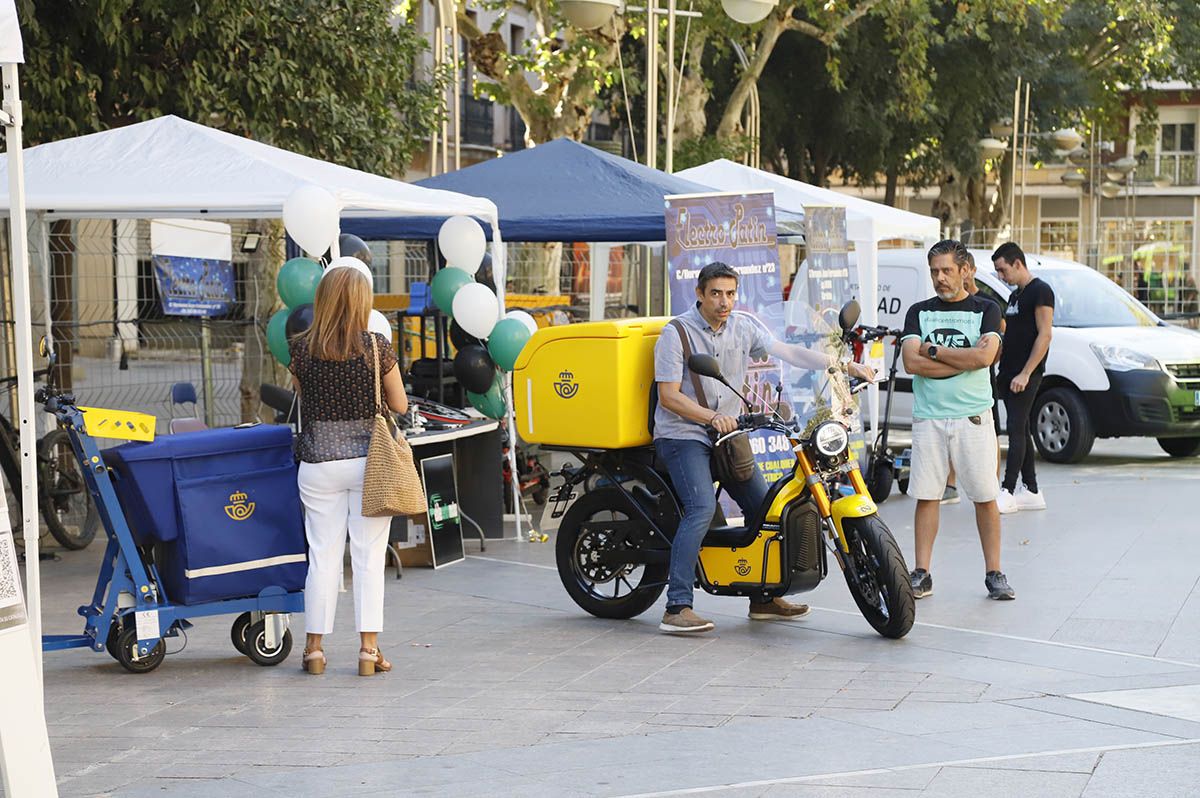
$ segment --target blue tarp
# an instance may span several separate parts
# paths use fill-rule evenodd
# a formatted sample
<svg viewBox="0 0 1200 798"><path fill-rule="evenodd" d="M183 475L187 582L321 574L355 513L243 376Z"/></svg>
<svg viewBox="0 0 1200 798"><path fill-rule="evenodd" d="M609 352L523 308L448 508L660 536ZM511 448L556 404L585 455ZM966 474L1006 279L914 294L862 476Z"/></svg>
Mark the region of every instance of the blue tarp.
<svg viewBox="0 0 1200 798"><path fill-rule="evenodd" d="M450 190L493 200L499 209L501 234L507 242L618 242L665 241L664 196L676 194L713 193L713 189L567 139L560 139L418 182L421 187ZM342 230L368 240L414 240L435 239L443 218L402 217L342 219Z"/></svg>

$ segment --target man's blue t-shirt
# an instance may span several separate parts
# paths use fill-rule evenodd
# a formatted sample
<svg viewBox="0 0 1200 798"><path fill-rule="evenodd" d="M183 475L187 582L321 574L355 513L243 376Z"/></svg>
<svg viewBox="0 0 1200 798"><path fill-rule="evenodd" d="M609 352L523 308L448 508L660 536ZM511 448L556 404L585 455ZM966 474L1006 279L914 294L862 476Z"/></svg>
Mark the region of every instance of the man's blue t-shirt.
<svg viewBox="0 0 1200 798"><path fill-rule="evenodd" d="M996 303L969 294L964 300L948 303L937 296L909 307L901 339L917 338L943 348L973 348L984 335L995 335L999 340L1001 315ZM913 417L921 419L945 419L964 418L981 414L994 406L989 370L982 368L943 378L934 378L915 375L913 379L914 406Z"/></svg>

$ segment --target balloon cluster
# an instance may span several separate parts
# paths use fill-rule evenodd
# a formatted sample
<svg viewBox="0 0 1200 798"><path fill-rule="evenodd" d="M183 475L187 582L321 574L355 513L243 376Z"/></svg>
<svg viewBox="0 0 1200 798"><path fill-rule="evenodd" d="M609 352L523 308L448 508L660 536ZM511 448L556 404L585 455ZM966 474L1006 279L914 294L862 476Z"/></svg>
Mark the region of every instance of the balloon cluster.
<svg viewBox="0 0 1200 798"><path fill-rule="evenodd" d="M353 268L358 270L372 283L371 252L366 243L356 236L345 234L338 236L339 215L336 201L331 194L318 186L304 185L294 190L285 201L283 208L283 221L288 234L310 257L296 257L285 262L278 273L276 284L278 295L286 307L273 314L267 325L267 348L284 367L290 364L289 340L312 326L314 315L313 308L317 287L322 278L336 268ZM368 329L391 339L392 328L386 317L377 310L371 310ZM336 237L340 257L331 258L331 247Z"/></svg>
<svg viewBox="0 0 1200 798"><path fill-rule="evenodd" d="M455 376L463 387L472 406L487 417L497 419L503 417L507 408L504 393L504 372L512 370L523 347L537 329L535 320L525 311L513 310L500 319L498 299L492 286L489 263L482 281L476 277L485 258L486 241L483 228L471 217L457 216L447 220L439 230L438 245L448 267L437 272L431 283L431 293L435 305L451 318L450 338L457 351L453 365Z"/></svg>

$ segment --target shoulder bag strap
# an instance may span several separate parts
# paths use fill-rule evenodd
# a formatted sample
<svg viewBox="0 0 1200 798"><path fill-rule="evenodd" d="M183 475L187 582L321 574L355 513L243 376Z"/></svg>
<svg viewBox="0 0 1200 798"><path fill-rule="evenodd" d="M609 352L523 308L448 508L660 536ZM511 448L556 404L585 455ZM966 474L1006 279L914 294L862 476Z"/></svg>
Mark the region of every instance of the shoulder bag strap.
<svg viewBox="0 0 1200 798"><path fill-rule="evenodd" d="M383 412L381 396L381 376L379 372L379 365L377 344L375 336L372 332L367 332L371 342L371 356L374 387L375 413L378 415L382 415L386 418L387 414Z"/></svg>
<svg viewBox="0 0 1200 798"><path fill-rule="evenodd" d="M712 409L709 405L705 396L699 376L688 367L687 362L693 352L689 335L682 321L677 318L670 323L676 328L679 335L684 356L684 367L685 373L690 374L692 384L699 404L706 409Z"/></svg>

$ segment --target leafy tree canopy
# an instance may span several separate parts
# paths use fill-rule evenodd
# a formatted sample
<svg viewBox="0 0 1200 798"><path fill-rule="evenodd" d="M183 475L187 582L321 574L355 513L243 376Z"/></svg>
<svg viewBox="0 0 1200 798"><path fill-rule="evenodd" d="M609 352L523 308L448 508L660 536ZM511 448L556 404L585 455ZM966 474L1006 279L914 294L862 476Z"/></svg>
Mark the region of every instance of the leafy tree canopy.
<svg viewBox="0 0 1200 798"><path fill-rule="evenodd" d="M427 45L411 25L391 21L392 2L383 0L207 0L193 3L174 0L17 0L27 61L24 72L25 134L31 144L98 131L171 114L315 157L382 174L399 175L427 135L439 114L436 80L418 73L417 58Z"/></svg>

